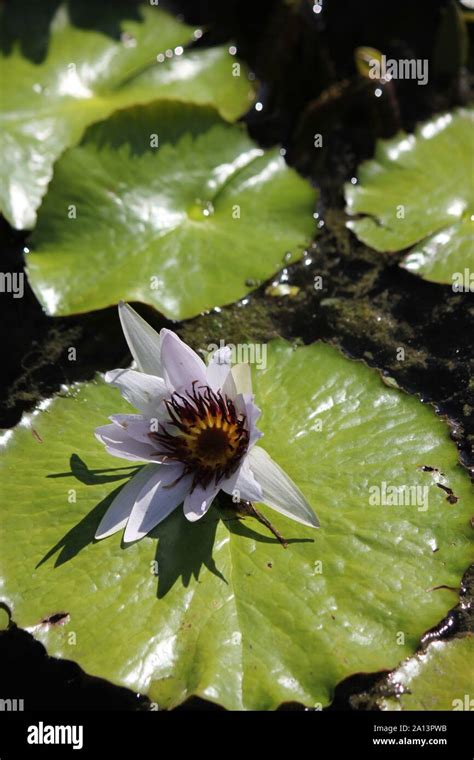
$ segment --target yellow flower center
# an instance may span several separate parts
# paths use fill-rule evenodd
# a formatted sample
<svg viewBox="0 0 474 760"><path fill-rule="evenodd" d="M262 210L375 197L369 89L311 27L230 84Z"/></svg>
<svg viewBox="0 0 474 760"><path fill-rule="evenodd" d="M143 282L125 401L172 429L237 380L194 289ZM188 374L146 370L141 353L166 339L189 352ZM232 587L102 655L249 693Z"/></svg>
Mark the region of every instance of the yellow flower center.
<svg viewBox="0 0 474 760"><path fill-rule="evenodd" d="M174 393L166 403L170 423L161 426L159 433L151 433L150 437L157 442L168 458L182 462L185 466L184 474L193 473L193 489L197 483L205 487L215 478L216 483L234 472L248 447L248 433L245 416L238 413L232 400L207 386L197 387L193 383L193 390L185 395Z"/></svg>

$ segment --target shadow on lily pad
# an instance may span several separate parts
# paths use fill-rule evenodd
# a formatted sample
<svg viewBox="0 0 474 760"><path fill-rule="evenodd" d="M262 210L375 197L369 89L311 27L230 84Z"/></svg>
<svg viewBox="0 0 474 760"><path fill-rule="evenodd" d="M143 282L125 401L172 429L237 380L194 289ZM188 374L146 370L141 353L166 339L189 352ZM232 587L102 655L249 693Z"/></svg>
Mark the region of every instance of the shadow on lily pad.
<svg viewBox="0 0 474 760"><path fill-rule="evenodd" d="M81 520L56 543L37 564L37 569L59 551L60 552L55 562L55 568L75 557L81 550L94 541L95 533L102 518L121 488L117 488L109 494L101 501ZM69 459L71 471L58 473L50 473L46 478L74 478L86 485L98 485L127 479L136 473L140 468L135 466L95 469L90 469L86 463L74 452Z"/></svg>
<svg viewBox="0 0 474 760"><path fill-rule="evenodd" d="M62 473L50 473L47 477L52 479L74 477L86 485L93 485L102 484L128 478L137 473L141 466L130 465L122 467L94 469L90 469L84 461L76 454L72 454L70 458L70 471Z"/></svg>
<svg viewBox="0 0 474 760"><path fill-rule="evenodd" d="M184 587L188 586L193 577L198 582L202 566L206 568L227 585L227 580L217 566L213 554L218 523L221 519L231 533L262 543L278 544L278 540L270 535L266 535L250 526L247 517L245 525L234 510L216 501L207 515L198 522L192 523L185 519L180 506L149 533L149 537L158 539L155 558L158 578L157 597L162 599L180 578ZM59 551L54 566L58 567L74 558L84 548L95 541L95 534L100 521L120 490L122 484L103 499L53 546L37 564L37 569ZM114 468L91 469L75 452L70 458L70 472L50 473L47 478L74 478L86 485L97 485L127 479L135 474L139 468L130 466ZM311 541L311 539L289 539L287 544ZM122 551L131 545L122 543Z"/></svg>
<svg viewBox="0 0 474 760"><path fill-rule="evenodd" d="M18 0L4 9L0 39L0 48L5 55L10 55L16 44L20 44L22 56L39 65L46 58L50 42L51 24L61 5L63 0L43 0L36 2L29 0ZM139 7L135 7L125 0L116 0L112 3L106 2L102 4L92 3L87 0L68 0L66 6L69 19L72 25L83 30L90 30L101 33L116 41L121 39L122 23L127 20L141 22L142 18Z"/></svg>
<svg viewBox="0 0 474 760"><path fill-rule="evenodd" d="M201 570L203 566L227 585L227 580L218 568L213 556L213 552L218 521L214 508L197 523L191 523L184 517L182 508L178 507L171 515L150 532L150 537L158 539L155 556L157 571L157 598L163 598L180 578L183 585L186 589L193 577L198 581Z"/></svg>
<svg viewBox="0 0 474 760"><path fill-rule="evenodd" d="M226 584L226 579L218 569L212 556L218 520L214 511L196 525L183 518L182 510L178 507L169 517L149 534L151 538L159 539L156 552L156 559L159 570L157 594L158 599L164 597L180 577L184 587L188 586L192 577L198 579L202 566L206 567ZM119 492L122 485L112 491L73 527L53 545L35 567L39 567L59 552L53 566L58 567L71 560L83 549L90 544L96 542L95 535L98 526L103 516ZM100 485L130 478L141 468L133 466L97 469L91 469L75 452L70 458L70 472L49 473L48 478L74 478L86 485ZM122 543L122 551L131 545Z"/></svg>
<svg viewBox="0 0 474 760"><path fill-rule="evenodd" d="M58 541L45 555L35 567L38 568L59 551L60 552L55 562L55 568L72 559L84 548L95 540L94 536L100 521L120 489L118 488L108 495L100 502L81 520Z"/></svg>

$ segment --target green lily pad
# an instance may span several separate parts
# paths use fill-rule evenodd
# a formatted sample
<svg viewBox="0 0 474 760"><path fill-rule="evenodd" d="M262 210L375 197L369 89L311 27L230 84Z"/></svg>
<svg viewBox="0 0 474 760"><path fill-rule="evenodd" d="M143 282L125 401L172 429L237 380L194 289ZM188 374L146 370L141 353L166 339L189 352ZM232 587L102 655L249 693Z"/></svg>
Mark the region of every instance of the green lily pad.
<svg viewBox="0 0 474 760"><path fill-rule="evenodd" d="M360 240L379 251L398 251L408 249L400 265L432 282L452 284L459 281L456 275L474 267L474 184L472 176L472 158L474 151L474 110L465 109L439 116L419 127L414 135L400 134L393 139L378 142L374 159L364 163L358 168L358 184L347 184L345 190L348 213L364 215L359 219L349 221L348 225Z"/></svg>
<svg viewBox="0 0 474 760"><path fill-rule="evenodd" d="M386 698L380 706L385 710L408 710L412 711L443 710L474 710L474 697L472 693L474 652L474 636L466 635L447 641L439 641L431 643L426 652L408 659L391 675L391 682L402 690L399 698Z"/></svg>
<svg viewBox="0 0 474 760"><path fill-rule="evenodd" d="M8 629L10 618L7 610L3 608L0 607L0 631L4 631L4 630Z"/></svg>
<svg viewBox="0 0 474 760"><path fill-rule="evenodd" d="M151 101L159 97L184 98L193 102L214 104L227 118L235 118L247 109L252 92L245 68L234 72L235 61L225 48L184 52L182 47L192 40L193 30L165 12L144 2L132 9L122 2L94 4L92 15L90 2L79 0L67 6L63 2L50 19L50 5L18 0L15 4L5 9L1 39L0 76L2 83L2 114L0 118L0 210L14 227L28 229L35 225L37 211L53 173L53 164L66 148L78 142L88 125L105 117L118 108ZM28 37L21 39L26 28Z"/></svg>
<svg viewBox="0 0 474 760"><path fill-rule="evenodd" d="M76 660L86 671L149 695L161 708L172 707L193 693L233 709L272 709L282 702L295 700L312 707L328 704L338 681L355 672L391 669L415 650L422 633L439 621L453 604L453 593L442 586L457 586L470 558L472 495L445 422L415 398L383 385L376 372L321 343L295 349L279 340L268 345L267 368L256 372L256 395L262 410L263 445L300 487L322 520L319 531L304 527L267 508L260 508L290 543L285 550L262 525L251 519L237 520L231 511L213 506L203 521L188 524L179 508L142 541L122 548L120 535L93 543L94 532L108 505L133 468L107 455L91 432L112 413L130 409L116 391L100 381L73 387L68 396L53 398L6 435L0 480L4 510L0 548L1 599L11 608L14 621L40 638L51 655ZM427 510L422 503L400 506L371 504L371 487L382 488L384 483L400 488L426 487ZM419 470L417 464L440 468L459 501L450 505L432 473ZM44 622L59 612L68 614L61 625Z"/></svg>
<svg viewBox="0 0 474 760"><path fill-rule="evenodd" d="M237 300L248 292L247 279L262 280L281 268L285 252L301 253L313 231L314 190L287 165L277 149L263 152L248 136L243 126L228 124L211 108L175 102L161 102L124 110L88 130L80 146L69 149L58 162L31 241L32 252L26 257L30 283L47 313L57 315L93 310L124 300L148 302L169 317L179 319L190 317L205 309Z"/></svg>

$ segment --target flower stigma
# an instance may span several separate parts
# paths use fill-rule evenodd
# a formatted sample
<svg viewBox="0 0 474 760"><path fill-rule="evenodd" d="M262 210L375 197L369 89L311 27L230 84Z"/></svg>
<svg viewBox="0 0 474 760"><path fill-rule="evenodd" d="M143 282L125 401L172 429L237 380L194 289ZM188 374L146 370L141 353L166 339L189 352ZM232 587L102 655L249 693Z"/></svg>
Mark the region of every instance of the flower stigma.
<svg viewBox="0 0 474 760"><path fill-rule="evenodd" d="M193 474L192 489L199 485L205 487L211 483L214 477L216 485L224 478L230 476L237 468L248 447L249 435L246 425L246 416L237 412L234 402L219 390L215 391L206 385L198 385L194 382L191 390L183 394L175 392L165 402L170 422L160 425L159 431L150 433L150 438L160 444L161 450L165 450L167 459L179 461L184 464L183 475Z"/></svg>

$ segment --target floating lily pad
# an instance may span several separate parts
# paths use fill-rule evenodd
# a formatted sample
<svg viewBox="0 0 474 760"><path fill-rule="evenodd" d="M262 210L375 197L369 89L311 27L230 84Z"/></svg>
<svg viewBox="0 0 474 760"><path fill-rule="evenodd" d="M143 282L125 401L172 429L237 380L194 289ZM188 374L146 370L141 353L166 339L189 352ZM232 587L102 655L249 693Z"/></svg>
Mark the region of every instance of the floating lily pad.
<svg viewBox="0 0 474 760"><path fill-rule="evenodd" d="M413 135L401 134L391 140L378 142L374 159L363 163L358 170L358 184L346 184L347 211L352 215L361 214L362 218L349 221L348 225L360 240L379 251L398 251L409 249L402 261L402 266L430 281L453 284L456 275L474 267L474 184L472 175L474 147L474 110L466 110L441 115L419 127Z"/></svg>
<svg viewBox="0 0 474 760"><path fill-rule="evenodd" d="M280 268L286 251L301 255L313 232L314 190L287 165L277 149L263 152L248 136L243 126L227 124L213 109L176 102L161 102L124 110L88 130L81 145L68 150L56 164L55 175L40 212L27 261L28 275L34 291L48 314L67 314L101 308L122 300L147 302L171 318L184 319L211 307L234 301L248 292L247 279L263 280Z"/></svg>
<svg viewBox="0 0 474 760"><path fill-rule="evenodd" d="M182 97L193 102L209 102L220 108L225 117L235 118L247 109L252 90L243 64L238 76L233 76L234 60L224 47L183 53L183 46L192 40L193 30L165 12L144 2L133 8L123 2L95 4L82 0L67 5L62 3L50 19L50 5L19 1L4 10L0 65L2 88L2 114L0 118L0 176L1 182L0 209L10 223L17 228L34 227L37 211L53 173L53 164L66 147L76 144L89 124L104 118L118 108L151 101L159 97ZM22 38L26 28L29 37Z"/></svg>
<svg viewBox="0 0 474 760"><path fill-rule="evenodd" d="M433 642L424 653L408 659L391 675L391 682L402 690L399 698L388 698L383 701L381 707L386 710L414 710L418 711L443 710L474 710L474 697L472 693L474 658L474 636L467 635L447 641Z"/></svg>
<svg viewBox="0 0 474 760"><path fill-rule="evenodd" d="M10 620L9 615L7 610L1 607L0 608L0 631L3 631L7 629L9 625Z"/></svg>
<svg viewBox="0 0 474 760"><path fill-rule="evenodd" d="M470 558L472 498L469 481L459 462L445 422L415 398L383 385L377 372L345 358L333 348L319 343L296 349L281 341L268 345L267 368L256 372L256 392L263 411L263 445L296 482L319 514L321 529L306 528L263 506L262 510L290 543L285 550L262 525L250 519L238 521L230 510L215 505L199 523L188 523L179 508L143 540L123 548L119 534L94 544L93 535L109 503L134 469L107 455L92 433L110 414L130 409L116 391L100 381L73 387L68 396L53 398L6 436L0 483L4 508L0 546L1 600L10 606L14 621L43 642L51 655L75 660L88 672L149 695L161 708L172 707L193 693L233 709L272 709L282 702L296 700L312 707L329 703L336 683L352 673L392 668L414 651L423 632L439 621L453 604L453 593L442 586L457 586ZM425 503L397 506L371 504L369 488L382 489L384 484L400 489L427 487ZM418 464L439 467L459 500L450 505L432 475L419 469ZM60 612L69 614L62 625L41 622Z"/></svg>

